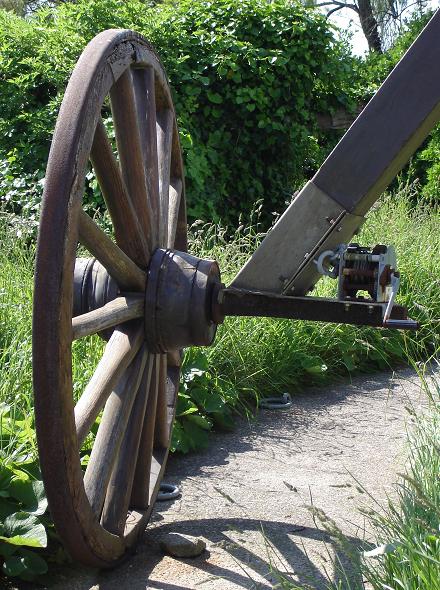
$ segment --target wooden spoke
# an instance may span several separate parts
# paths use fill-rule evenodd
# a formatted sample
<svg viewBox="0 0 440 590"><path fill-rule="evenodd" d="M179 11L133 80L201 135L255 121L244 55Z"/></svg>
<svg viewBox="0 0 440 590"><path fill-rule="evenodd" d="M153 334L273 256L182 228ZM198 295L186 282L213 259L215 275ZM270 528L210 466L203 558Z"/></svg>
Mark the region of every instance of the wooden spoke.
<svg viewBox="0 0 440 590"><path fill-rule="evenodd" d="M156 131L155 79L153 67L134 69L132 73L141 145L145 170L145 175L147 195L154 218L152 221L152 228L153 234L152 239L153 247L159 245L158 241L160 212L159 195L158 165Z"/></svg>
<svg viewBox="0 0 440 590"><path fill-rule="evenodd" d="M182 351L178 350L171 350L173 351L168 351L167 356L167 360L168 366L173 367L180 367L182 363Z"/></svg>
<svg viewBox="0 0 440 590"><path fill-rule="evenodd" d="M116 280L121 290L132 291L144 291L146 278L145 274L98 226L81 208L79 215L79 240L89 251L92 255L96 257L107 270L112 277Z"/></svg>
<svg viewBox="0 0 440 590"><path fill-rule="evenodd" d="M133 508L144 509L148 508L150 500L150 475L154 442L154 430L156 418L157 401L160 375L160 355L155 355L151 382L145 414L134 477L130 503Z"/></svg>
<svg viewBox="0 0 440 590"><path fill-rule="evenodd" d="M170 180L171 154L174 124L174 117L170 108L157 113L157 136L158 156L159 178L160 217L161 223L159 230L159 240L161 245L168 245L168 227Z"/></svg>
<svg viewBox="0 0 440 590"><path fill-rule="evenodd" d="M158 395L154 433L155 444L166 449L169 445L170 439L170 428L168 412L167 379L167 355L164 354L159 356L160 369L159 374Z"/></svg>
<svg viewBox="0 0 440 590"><path fill-rule="evenodd" d="M119 297L100 308L73 318L72 321L72 338L76 339L100 332L106 329L136 318L143 317L144 313L144 295L131 295L124 297Z"/></svg>
<svg viewBox="0 0 440 590"><path fill-rule="evenodd" d="M90 158L92 165L94 169L106 204L112 220L117 244L139 267L146 267L150 256L149 248L123 181L119 165L113 153L111 145L101 117L99 117L95 132Z"/></svg>
<svg viewBox="0 0 440 590"><path fill-rule="evenodd" d="M148 354L144 347L137 353L136 358L119 381L107 400L84 478L85 490L91 506L98 518L101 512L105 497L107 486L110 479L112 469L122 441L133 405L143 375Z"/></svg>
<svg viewBox="0 0 440 590"><path fill-rule="evenodd" d="M153 395L156 390L156 385L153 370L155 363L155 355L150 353L144 373L129 420L126 435L120 449L108 487L102 517L102 523L105 529L116 534L123 534L130 501L135 471L142 431L149 395Z"/></svg>
<svg viewBox="0 0 440 590"><path fill-rule="evenodd" d="M171 249L174 245L178 225L179 217L180 204L182 192L183 184L180 179L172 179L170 183L169 194L169 204L168 227L168 240L167 247Z"/></svg>
<svg viewBox="0 0 440 590"><path fill-rule="evenodd" d="M139 124L137 107L131 69L126 69L110 90L111 105L117 144L123 179L143 231L151 250L154 246L154 218L147 193L144 156L140 134L141 130Z"/></svg>
<svg viewBox="0 0 440 590"><path fill-rule="evenodd" d="M142 345L144 334L144 327L131 324L120 328L115 329L106 347L103 355L91 379L75 407L75 419L78 441L81 445L110 394Z"/></svg>

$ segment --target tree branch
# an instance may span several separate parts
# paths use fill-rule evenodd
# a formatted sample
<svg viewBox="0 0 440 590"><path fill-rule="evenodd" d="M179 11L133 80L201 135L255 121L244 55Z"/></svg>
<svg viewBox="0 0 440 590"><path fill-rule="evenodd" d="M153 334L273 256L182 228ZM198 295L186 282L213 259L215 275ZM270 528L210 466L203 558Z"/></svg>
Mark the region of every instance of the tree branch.
<svg viewBox="0 0 440 590"><path fill-rule="evenodd" d="M342 9L346 7L347 6L337 6L327 12L326 14L326 18L328 18L333 14Z"/></svg>
<svg viewBox="0 0 440 590"><path fill-rule="evenodd" d="M349 3L341 2L337 0L328 0L330 1L323 2L315 5L315 7L332 6L336 6L339 8L349 8L358 12L358 7L354 4Z"/></svg>

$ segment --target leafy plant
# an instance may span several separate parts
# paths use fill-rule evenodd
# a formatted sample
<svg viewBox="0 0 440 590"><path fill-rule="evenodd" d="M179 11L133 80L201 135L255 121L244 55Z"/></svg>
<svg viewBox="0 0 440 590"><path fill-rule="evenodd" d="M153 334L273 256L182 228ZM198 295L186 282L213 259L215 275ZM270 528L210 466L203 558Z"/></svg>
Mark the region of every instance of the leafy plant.
<svg viewBox="0 0 440 590"><path fill-rule="evenodd" d="M232 408L238 404L238 393L235 389L231 396L231 391L224 387L226 381L219 382L210 370L207 356L203 349L194 349L187 350L182 365L181 377L176 410L176 421L173 431L172 444L171 448L184 453L207 447L208 443L208 432L214 427L222 429L233 429Z"/></svg>
<svg viewBox="0 0 440 590"><path fill-rule="evenodd" d="M24 202L38 203L51 134L67 80L83 47L96 33L106 28L134 28L151 40L164 63L174 94L187 173L188 210L191 218L220 219L227 223L236 220L241 212L247 214L256 200L264 199L265 223L270 221L270 211L282 209L296 187L312 174L335 142L335 132L325 134L317 128L316 114L355 106L356 60L350 56L343 43L336 41L330 26L322 15L306 9L293 0L248 0L238 3L232 0L183 0L176 5L162 4L151 7L138 0L80 0L40 11L27 20L0 10L0 158L7 167L7 177L0 187L0 198L16 213L21 211ZM88 182L85 196L99 208L101 194Z"/></svg>
<svg viewBox="0 0 440 590"><path fill-rule="evenodd" d="M3 573L11 577L18 577L31 581L48 570L46 560L34 550L47 548L47 535L43 516L46 512L47 506L43 483L38 477L39 473L34 455L26 454L26 447L29 447L29 440L36 436L25 420L19 420L10 415L12 409L3 403L0 416L0 423L2 450L2 457L0 461L0 552ZM11 454L11 439L14 435L16 448ZM6 448L9 452L5 453Z"/></svg>

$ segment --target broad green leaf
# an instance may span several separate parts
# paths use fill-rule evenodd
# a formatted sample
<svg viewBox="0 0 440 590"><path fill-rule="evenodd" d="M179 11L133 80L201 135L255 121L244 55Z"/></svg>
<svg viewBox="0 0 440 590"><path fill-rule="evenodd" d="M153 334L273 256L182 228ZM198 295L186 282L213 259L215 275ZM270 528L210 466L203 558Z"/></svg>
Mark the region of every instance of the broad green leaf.
<svg viewBox="0 0 440 590"><path fill-rule="evenodd" d="M216 104L221 104L223 101L223 97L218 93L216 93L208 91L207 94L208 99L212 102Z"/></svg>
<svg viewBox="0 0 440 590"><path fill-rule="evenodd" d="M28 507L28 511L36 515L42 515L46 512L48 505L47 497L46 496L43 482L39 480L35 480L37 481L32 481L33 490L34 490L35 497L37 501L35 508Z"/></svg>
<svg viewBox="0 0 440 590"><path fill-rule="evenodd" d="M229 413L223 412L215 412L210 414L210 418L214 421L215 428L229 432L234 430L235 425L234 421L232 417Z"/></svg>
<svg viewBox="0 0 440 590"><path fill-rule="evenodd" d="M45 529L36 516L25 512L17 512L5 518L4 527L4 536L0 537L1 540L14 545L21 545L35 547L47 547L47 537Z"/></svg>
<svg viewBox="0 0 440 590"><path fill-rule="evenodd" d="M17 499L24 505L25 511L37 515L43 515L47 508L47 500L45 495L44 486L42 481L20 480L14 480L11 484L11 496Z"/></svg>
<svg viewBox="0 0 440 590"><path fill-rule="evenodd" d="M21 478L14 478L11 483L9 490L11 496L26 506L33 504L36 500L33 488L32 483L29 478L25 479Z"/></svg>
<svg viewBox="0 0 440 590"><path fill-rule="evenodd" d="M23 557L13 555L5 560L2 567L3 571L7 576L14 577L18 576L26 569Z"/></svg>
<svg viewBox="0 0 440 590"><path fill-rule="evenodd" d="M190 446L192 450L205 449L208 445L208 432L187 419L186 417L182 422L183 430L188 436Z"/></svg>
<svg viewBox="0 0 440 590"><path fill-rule="evenodd" d="M35 575L40 575L45 574L48 570L48 566L46 561L41 556L34 552L29 550L24 549L20 549L19 553L23 558L26 569L30 572Z"/></svg>
<svg viewBox="0 0 440 590"><path fill-rule="evenodd" d="M4 465L0 465L0 490L8 495L9 495L9 489L12 481L14 477L14 474L12 470ZM8 497L4 494L1 494L5 497Z"/></svg>
<svg viewBox="0 0 440 590"><path fill-rule="evenodd" d="M11 499L7 499L4 497L0 497L0 522L4 522L7 517L12 514L16 512L19 508L16 502Z"/></svg>
<svg viewBox="0 0 440 590"><path fill-rule="evenodd" d="M327 366L317 357L306 357L301 363L302 368L309 373L314 374L321 374L327 370Z"/></svg>
<svg viewBox="0 0 440 590"><path fill-rule="evenodd" d="M17 551L17 547L13 545L4 542L0 540L0 555L5 557L9 557L14 553Z"/></svg>
<svg viewBox="0 0 440 590"><path fill-rule="evenodd" d="M188 421L192 422L201 428L205 430L209 430L212 428L212 424L207 418L197 414L190 414L192 415L187 415L186 418Z"/></svg>

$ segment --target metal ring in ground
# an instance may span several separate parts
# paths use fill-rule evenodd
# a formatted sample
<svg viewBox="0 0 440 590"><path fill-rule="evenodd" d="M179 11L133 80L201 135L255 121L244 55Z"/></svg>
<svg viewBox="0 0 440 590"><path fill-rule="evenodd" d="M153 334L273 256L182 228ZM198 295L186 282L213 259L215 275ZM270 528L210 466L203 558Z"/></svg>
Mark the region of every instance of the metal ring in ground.
<svg viewBox="0 0 440 590"><path fill-rule="evenodd" d="M292 402L291 397L288 393L284 393L281 397L277 396L278 397L270 397L261 399L258 404L260 409L271 409L284 410L288 409L292 406Z"/></svg>
<svg viewBox="0 0 440 590"><path fill-rule="evenodd" d="M175 485L171 484L161 483L160 485L160 489L157 496L157 501L166 501L173 500L179 497L181 494L179 487Z"/></svg>

